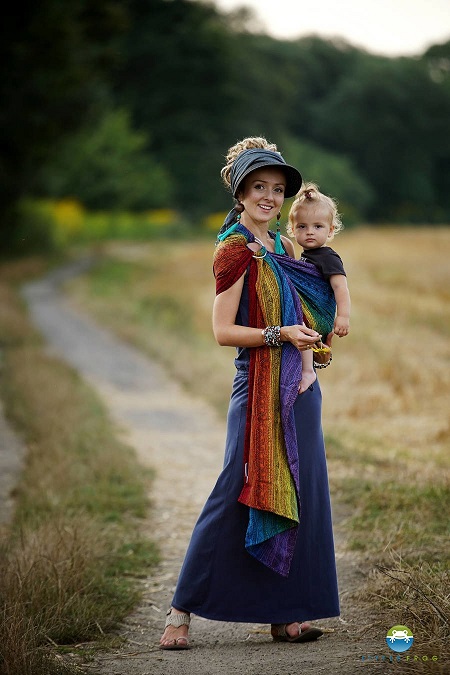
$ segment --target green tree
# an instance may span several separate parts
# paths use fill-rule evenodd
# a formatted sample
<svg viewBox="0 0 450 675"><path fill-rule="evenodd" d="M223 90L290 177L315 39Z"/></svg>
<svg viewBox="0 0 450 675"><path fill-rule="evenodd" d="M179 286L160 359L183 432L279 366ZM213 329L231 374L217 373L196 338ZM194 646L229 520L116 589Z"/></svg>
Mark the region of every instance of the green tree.
<svg viewBox="0 0 450 675"><path fill-rule="evenodd" d="M148 142L145 134L131 130L128 111L121 110L109 112L60 144L52 160L45 170L42 177L43 191L54 197L75 196L86 206L95 209L142 209L166 206L171 200L171 182L164 168L146 152Z"/></svg>
<svg viewBox="0 0 450 675"><path fill-rule="evenodd" d="M372 57L359 60L354 68L316 109L314 136L322 144L336 152L348 154L375 190L377 197L370 212L373 218L417 220L442 218L440 205L445 188L437 180L441 161L450 156L450 98L448 92L431 78L428 70L421 61L410 59L384 59Z"/></svg>
<svg viewBox="0 0 450 675"><path fill-rule="evenodd" d="M175 200L178 207L191 214L201 214L217 208L217 203L224 198L224 191L220 185L219 170L230 139L234 140L232 131L236 98L234 84L230 75L234 40L226 21L213 5L187 0L129 0L128 7L132 20L123 45L124 63L116 83L119 105L132 109L133 125L151 136L150 152L161 158L175 183Z"/></svg>
<svg viewBox="0 0 450 675"><path fill-rule="evenodd" d="M327 101L332 93L339 90L342 82L354 70L355 64L366 58L366 54L342 40L325 40L312 36L291 42L288 56L291 67L291 85L293 89L293 98L289 121L289 130L291 134L321 144L321 140L316 131L317 116L316 112L317 108Z"/></svg>
<svg viewBox="0 0 450 675"><path fill-rule="evenodd" d="M360 221L368 211L374 199L374 193L369 183L348 157L340 154L333 153L311 143L294 139L282 141L288 150L285 154L286 159L300 169L304 181L312 181L319 185L321 191L337 200L340 211L344 217L344 224L353 224Z"/></svg>
<svg viewBox="0 0 450 675"><path fill-rule="evenodd" d="M433 45L423 54L422 58L429 70L431 78L436 82L441 83L445 83L446 86L450 87L450 40L445 43Z"/></svg>
<svg viewBox="0 0 450 675"><path fill-rule="evenodd" d="M443 103L442 108L439 112L439 117L442 121L436 131L441 137L442 144L435 160L435 173L434 181L437 197L437 201L443 211L443 219L449 220L450 216L450 147L449 143L450 129L450 112L448 108L450 99L450 40L445 43L434 45L425 52L422 59L432 81L436 83L444 91L447 104ZM434 118L430 123L434 124Z"/></svg>

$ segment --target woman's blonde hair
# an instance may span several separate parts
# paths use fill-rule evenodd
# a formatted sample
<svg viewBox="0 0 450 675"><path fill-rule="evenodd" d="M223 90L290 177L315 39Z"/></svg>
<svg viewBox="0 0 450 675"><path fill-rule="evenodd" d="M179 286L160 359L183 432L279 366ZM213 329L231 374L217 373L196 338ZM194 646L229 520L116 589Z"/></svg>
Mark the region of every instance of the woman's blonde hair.
<svg viewBox="0 0 450 675"><path fill-rule="evenodd" d="M267 141L264 137L248 137L238 142L228 150L226 157L226 164L221 171L221 176L226 188L231 189L230 174L232 165L236 159L243 151L251 149L258 148L278 152L276 145Z"/></svg>
<svg viewBox="0 0 450 675"><path fill-rule="evenodd" d="M315 183L309 182L302 186L301 190L297 194L294 201L291 206L288 217L287 232L289 236L294 237L294 215L297 208L304 204L310 204L317 202L324 204L330 209L331 219L331 224L334 228L329 237L330 240L344 228L339 212L338 214L337 203L335 200L319 191L319 187Z"/></svg>

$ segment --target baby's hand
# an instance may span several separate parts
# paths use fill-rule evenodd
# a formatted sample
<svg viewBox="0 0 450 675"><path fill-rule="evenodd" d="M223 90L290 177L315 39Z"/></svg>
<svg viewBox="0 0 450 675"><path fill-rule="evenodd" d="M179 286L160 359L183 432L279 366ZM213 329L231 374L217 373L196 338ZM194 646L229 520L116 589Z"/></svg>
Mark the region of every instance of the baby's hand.
<svg viewBox="0 0 450 675"><path fill-rule="evenodd" d="M345 317L341 317L337 316L334 322L334 332L337 336L342 337L348 335L349 331L349 319Z"/></svg>

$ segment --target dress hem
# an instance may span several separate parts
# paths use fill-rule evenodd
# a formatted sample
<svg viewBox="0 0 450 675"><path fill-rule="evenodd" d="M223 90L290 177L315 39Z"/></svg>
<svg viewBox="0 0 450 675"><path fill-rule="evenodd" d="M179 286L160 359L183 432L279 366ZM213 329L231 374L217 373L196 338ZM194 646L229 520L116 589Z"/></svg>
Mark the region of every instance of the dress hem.
<svg viewBox="0 0 450 675"><path fill-rule="evenodd" d="M232 617L234 618L223 618L223 615L220 615L199 610L191 610L186 607L175 606L179 611L183 611L205 619L216 621L235 623L241 623L274 624L290 623L321 620L322 619L336 618L340 616L340 611L323 612L315 613L313 617L309 616L303 617L298 614L288 617L273 616L269 619L266 617L261 619L261 616L256 617L254 615L243 618Z"/></svg>

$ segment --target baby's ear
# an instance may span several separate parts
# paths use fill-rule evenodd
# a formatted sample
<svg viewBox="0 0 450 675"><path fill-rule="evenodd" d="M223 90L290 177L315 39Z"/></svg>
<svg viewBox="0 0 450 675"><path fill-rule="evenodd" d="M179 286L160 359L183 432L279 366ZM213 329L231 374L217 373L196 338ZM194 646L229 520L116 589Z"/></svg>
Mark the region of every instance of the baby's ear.
<svg viewBox="0 0 450 675"><path fill-rule="evenodd" d="M327 239L328 240L332 240L334 237L334 225L331 225Z"/></svg>

